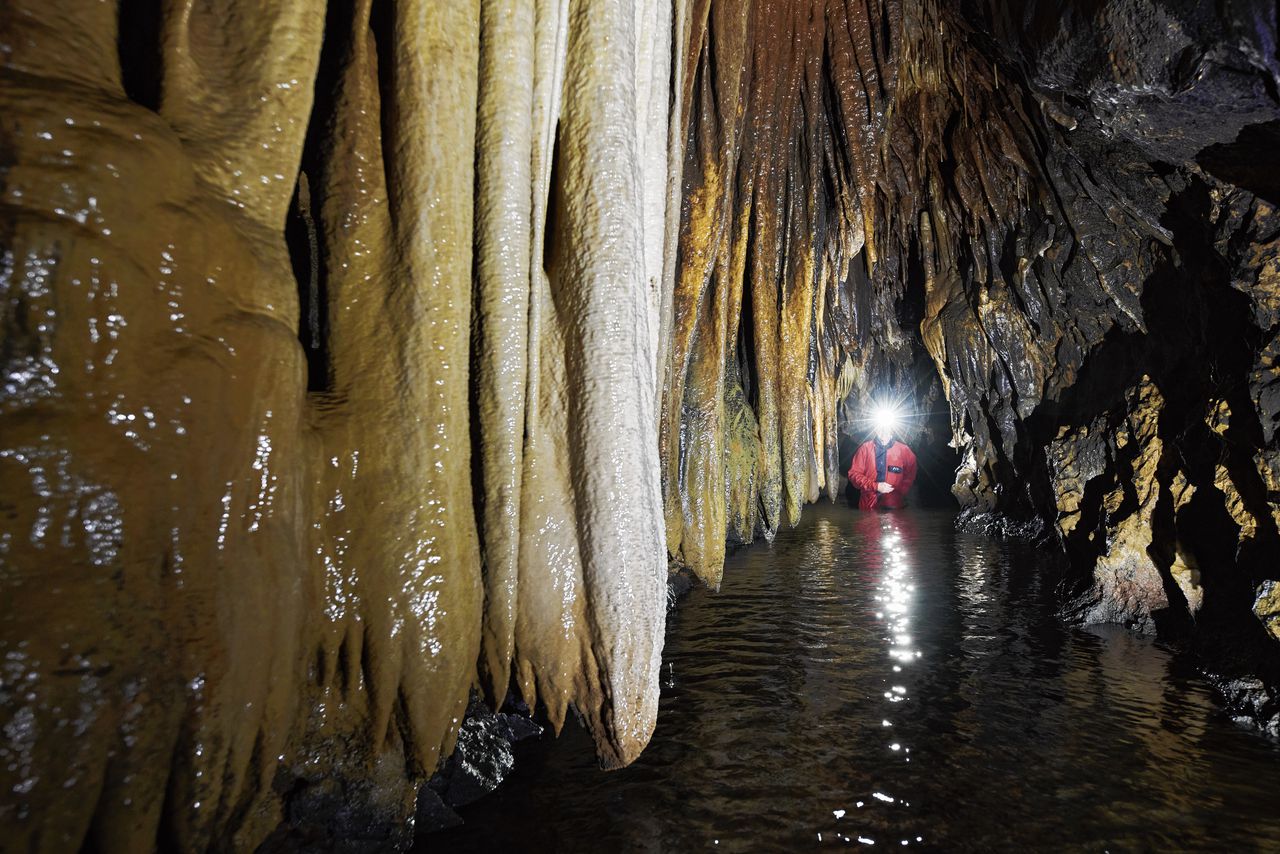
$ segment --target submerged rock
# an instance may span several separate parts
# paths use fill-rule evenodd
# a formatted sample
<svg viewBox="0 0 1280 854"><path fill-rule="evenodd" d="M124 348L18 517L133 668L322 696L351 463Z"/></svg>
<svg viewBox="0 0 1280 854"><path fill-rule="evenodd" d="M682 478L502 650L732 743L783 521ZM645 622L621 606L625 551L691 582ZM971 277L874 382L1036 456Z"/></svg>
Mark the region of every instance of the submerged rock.
<svg viewBox="0 0 1280 854"><path fill-rule="evenodd" d="M1243 677L1235 679L1215 679L1215 685L1222 696L1229 713L1239 722L1257 726L1272 736L1280 738L1280 691L1256 677Z"/></svg>
<svg viewBox="0 0 1280 854"><path fill-rule="evenodd" d="M445 829L463 823L454 809L471 803L496 789L514 767L515 760L512 745L522 740L541 735L542 728L527 716L528 710L519 700L509 699L513 712L493 712L474 694L460 729L454 751L439 770L418 792L415 823L416 833L423 834Z"/></svg>
<svg viewBox="0 0 1280 854"><path fill-rule="evenodd" d="M984 512L974 507L970 507L961 512L957 519L957 527L963 530L991 537L1039 542L1047 539L1043 520L1037 517L1026 519L1013 519L999 513Z"/></svg>
<svg viewBox="0 0 1280 854"><path fill-rule="evenodd" d="M278 775L276 786L283 808L280 822L258 849L264 852L302 852L320 850L357 854L404 849L413 842L415 801L412 787L405 784L402 758L387 752L365 774L355 775L325 773L302 776Z"/></svg>

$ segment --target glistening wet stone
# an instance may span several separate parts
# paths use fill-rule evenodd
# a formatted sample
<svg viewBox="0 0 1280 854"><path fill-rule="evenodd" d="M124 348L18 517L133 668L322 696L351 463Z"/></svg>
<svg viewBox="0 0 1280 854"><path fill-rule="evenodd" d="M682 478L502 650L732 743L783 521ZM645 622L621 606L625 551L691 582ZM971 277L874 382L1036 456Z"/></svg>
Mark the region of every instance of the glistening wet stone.
<svg viewBox="0 0 1280 854"><path fill-rule="evenodd" d="M632 767L609 773L598 771L589 735L571 723L560 739L517 745L515 772L495 793L460 811L466 825L423 840L431 851L780 851L863 844L943 850L1233 850L1265 848L1280 839L1280 743L1228 719L1189 660L1149 639L1108 627L1071 628L1056 617L1055 575L1039 550L956 530L950 513L912 510L896 514L869 514L823 505L806 508L800 526L730 556L720 593L695 588L675 611L669 623L659 719L652 743Z"/></svg>

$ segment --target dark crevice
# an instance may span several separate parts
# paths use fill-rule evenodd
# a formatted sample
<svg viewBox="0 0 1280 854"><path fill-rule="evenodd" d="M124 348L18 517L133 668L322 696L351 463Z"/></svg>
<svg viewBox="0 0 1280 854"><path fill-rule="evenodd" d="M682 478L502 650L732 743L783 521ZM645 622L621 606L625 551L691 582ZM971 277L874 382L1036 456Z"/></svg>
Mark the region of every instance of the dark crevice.
<svg viewBox="0 0 1280 854"><path fill-rule="evenodd" d="M1280 169L1276 169L1275 158L1280 149L1280 119L1249 125L1241 129L1233 142L1210 145L1196 155L1196 162L1217 178L1237 185L1264 199L1273 205L1280 205Z"/></svg>
<svg viewBox="0 0 1280 854"><path fill-rule="evenodd" d="M434 768L422 768L415 758L414 735L410 712L411 704L403 686L397 690L391 717L391 725L388 730L384 750L389 752L398 748L403 754L406 776L412 779L418 778L434 772Z"/></svg>
<svg viewBox="0 0 1280 854"><path fill-rule="evenodd" d="M344 638L338 649L336 677L337 685L342 696L350 696L353 685L353 673L350 660L349 643L349 636Z"/></svg>
<svg viewBox="0 0 1280 854"><path fill-rule="evenodd" d="M316 224L314 204L306 171L300 171L285 228L285 238L298 291L300 312L298 334L307 361L307 389L311 392L332 391L332 376L328 347L327 281L324 273L320 245L320 237Z"/></svg>
<svg viewBox="0 0 1280 854"><path fill-rule="evenodd" d="M248 818L259 794L259 776L256 772L268 762L265 746L265 734L260 728L255 737L248 765L255 773L247 774L242 788L235 804L231 805L230 812L226 820L227 826L240 827ZM228 761L232 760L229 754Z"/></svg>
<svg viewBox="0 0 1280 854"><path fill-rule="evenodd" d="M184 757L189 755L185 739L185 733L181 733L175 738L169 764L169 774L165 784L162 804L159 813L160 818L157 824L154 850L160 852L181 851L183 838L178 825L178 816L186 812L179 808L180 799L179 781L183 779L185 764Z"/></svg>
<svg viewBox="0 0 1280 854"><path fill-rule="evenodd" d="M376 686L372 646L368 624L364 623L362 630L360 649L360 671L364 686Z"/></svg>
<svg viewBox="0 0 1280 854"><path fill-rule="evenodd" d="M394 7L390 0L371 0L368 24L368 34L372 36L378 81L381 154L384 184L388 193L388 211L394 227L399 207L396 203L399 183L394 168L400 161L396 154L396 145L401 136L396 121L397 86L395 44L396 17Z"/></svg>
<svg viewBox="0 0 1280 854"><path fill-rule="evenodd" d="M150 111L160 111L164 73L162 46L164 7L161 0L120 0L118 8L117 35L117 49L121 72L121 83L127 98Z"/></svg>
<svg viewBox="0 0 1280 854"><path fill-rule="evenodd" d="M559 209L561 201L558 197L558 189L561 185L562 178L561 147L561 127L558 121L554 133L551 163L543 231L542 262L544 271L550 277L554 262L554 255L557 241L556 236L559 225L558 220L560 213Z"/></svg>
<svg viewBox="0 0 1280 854"><path fill-rule="evenodd" d="M320 59L315 80L312 105L294 194L285 226L285 238L299 295L299 340L307 360L307 391L317 393L333 392L334 388L331 336L330 286L323 212L329 177L329 164L342 77L353 48L354 29L353 8L349 3L338 2L327 5Z"/></svg>

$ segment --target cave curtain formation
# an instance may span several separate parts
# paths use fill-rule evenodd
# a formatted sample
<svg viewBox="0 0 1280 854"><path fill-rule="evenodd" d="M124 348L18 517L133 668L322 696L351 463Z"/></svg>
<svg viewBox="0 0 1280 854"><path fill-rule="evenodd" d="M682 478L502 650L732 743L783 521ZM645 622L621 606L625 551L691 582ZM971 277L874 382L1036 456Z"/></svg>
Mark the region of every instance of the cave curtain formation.
<svg viewBox="0 0 1280 854"><path fill-rule="evenodd" d="M450 750L473 686L498 704L511 684L558 727L575 708L609 768L632 762L654 729L669 559L718 586L726 547L793 525L804 503L838 495L840 426L883 379L932 363L961 461L954 490L970 518L1057 538L1074 562L1074 607L1083 619L1184 629L1219 668L1255 678L1254 710L1270 708L1280 645L1280 448L1280 193L1267 157L1280 139L1275 5L1133 0L1080 4L865 0L501 0L449 3L403 0L97 4L12 0L0 15L4 425L0 448L3 673L0 685L0 823L15 847L192 850L278 843L317 797L408 825L417 788Z"/></svg>
<svg viewBox="0 0 1280 854"><path fill-rule="evenodd" d="M571 703L593 732L605 765L630 763L654 727L666 594L656 436L658 320L669 205L668 120L673 26L669 2L368 2L79 3L17 0L5 8L5 422L1 477L5 512L3 817L8 844L64 851L87 839L102 850L252 848L282 822L281 801L342 782L341 802L411 819L416 786L451 748L471 687L480 680L501 702L510 678L559 725Z"/></svg>

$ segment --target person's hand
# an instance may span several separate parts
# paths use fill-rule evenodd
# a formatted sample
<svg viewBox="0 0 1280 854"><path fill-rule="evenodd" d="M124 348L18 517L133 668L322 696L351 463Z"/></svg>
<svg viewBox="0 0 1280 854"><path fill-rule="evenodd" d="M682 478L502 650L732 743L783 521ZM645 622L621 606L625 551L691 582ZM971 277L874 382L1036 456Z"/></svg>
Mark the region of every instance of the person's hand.
<svg viewBox="0 0 1280 854"><path fill-rule="evenodd" d="M894 487L886 482L882 481L877 483L876 487L877 493L886 494L894 491Z"/></svg>

